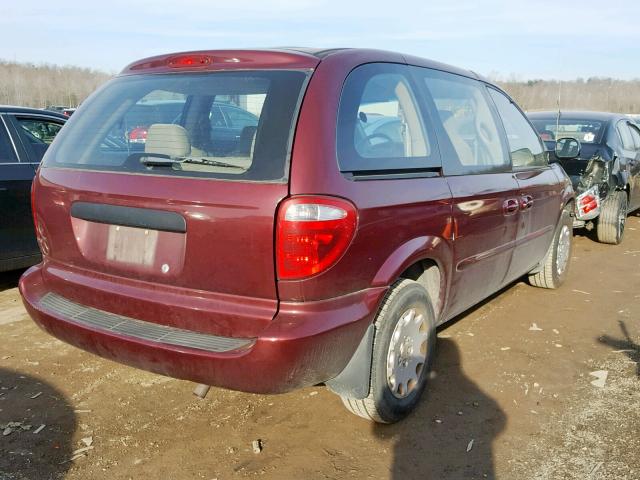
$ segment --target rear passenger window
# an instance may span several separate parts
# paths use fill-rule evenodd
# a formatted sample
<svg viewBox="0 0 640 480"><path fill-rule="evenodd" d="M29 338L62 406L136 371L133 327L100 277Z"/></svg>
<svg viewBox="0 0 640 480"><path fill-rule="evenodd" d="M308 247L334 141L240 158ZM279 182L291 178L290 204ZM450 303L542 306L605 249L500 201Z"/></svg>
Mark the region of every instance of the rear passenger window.
<svg viewBox="0 0 640 480"><path fill-rule="evenodd" d="M40 162L49 146L62 127L62 123L42 118L20 117L16 117L18 132L29 157L29 161L33 163Z"/></svg>
<svg viewBox="0 0 640 480"><path fill-rule="evenodd" d="M507 136L513 168L537 167L544 166L548 164L541 141L535 131L518 108L503 94L489 87L489 91L495 103L505 129Z"/></svg>
<svg viewBox="0 0 640 480"><path fill-rule="evenodd" d="M619 133L624 149L629 150L635 150L635 145L630 131L630 127L628 125L625 121L620 121L617 125L617 129Z"/></svg>
<svg viewBox="0 0 640 480"><path fill-rule="evenodd" d="M368 64L355 69L346 80L340 102L337 130L338 156L341 172L373 172L440 167L439 161L433 151L405 66L390 64Z"/></svg>
<svg viewBox="0 0 640 480"><path fill-rule="evenodd" d="M631 124L629 124L629 128L634 141L635 147L636 150L640 150L640 131L638 128Z"/></svg>
<svg viewBox="0 0 640 480"><path fill-rule="evenodd" d="M510 161L504 150L502 141L496 121L485 92L484 85L475 80L462 76L424 68L415 68L414 71L434 101L437 113L452 149L451 155L444 155L443 167L445 175L456 175L482 173L502 172L510 170Z"/></svg>

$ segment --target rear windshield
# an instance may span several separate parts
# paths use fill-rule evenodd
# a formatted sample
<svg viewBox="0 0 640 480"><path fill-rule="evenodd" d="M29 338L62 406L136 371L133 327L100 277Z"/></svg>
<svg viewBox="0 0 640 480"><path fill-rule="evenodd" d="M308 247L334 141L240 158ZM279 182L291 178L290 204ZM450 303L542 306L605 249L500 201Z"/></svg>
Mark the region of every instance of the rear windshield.
<svg viewBox="0 0 640 480"><path fill-rule="evenodd" d="M536 118L531 120L542 140L547 141L553 141L562 138L568 137L577 139L582 143L600 143L603 129L603 122L580 119L560 118L559 123L555 117L550 117L545 119Z"/></svg>
<svg viewBox="0 0 640 480"><path fill-rule="evenodd" d="M209 177L259 181L271 181L284 179L293 128L307 73L299 71L243 71L228 72L126 76L114 79L84 103L81 110L71 118L46 155L44 167L52 166L161 175Z"/></svg>

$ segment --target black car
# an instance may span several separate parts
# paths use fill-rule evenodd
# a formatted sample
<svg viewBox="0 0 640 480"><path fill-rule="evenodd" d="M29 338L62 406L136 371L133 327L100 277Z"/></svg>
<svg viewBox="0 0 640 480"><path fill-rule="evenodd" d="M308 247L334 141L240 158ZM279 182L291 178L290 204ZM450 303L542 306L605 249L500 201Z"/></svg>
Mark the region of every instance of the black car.
<svg viewBox="0 0 640 480"><path fill-rule="evenodd" d="M640 127L628 116L613 113L563 111L559 112L537 112L527 114L550 152L552 159L559 161L571 179L577 195L575 209L574 227L595 228L598 240L603 243L618 244L622 241L627 214L640 208Z"/></svg>
<svg viewBox="0 0 640 480"><path fill-rule="evenodd" d="M0 107L0 271L22 268L39 262L40 254L35 235L31 212L30 189L33 176L47 148L68 118L61 114L35 109L5 106Z"/></svg>

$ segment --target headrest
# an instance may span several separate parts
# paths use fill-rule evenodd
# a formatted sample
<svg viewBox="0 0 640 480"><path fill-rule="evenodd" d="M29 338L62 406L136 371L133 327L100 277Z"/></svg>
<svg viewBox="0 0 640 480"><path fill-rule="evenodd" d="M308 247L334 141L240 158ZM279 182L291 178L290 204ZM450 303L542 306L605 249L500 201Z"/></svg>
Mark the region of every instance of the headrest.
<svg viewBox="0 0 640 480"><path fill-rule="evenodd" d="M168 155L172 157L185 157L190 155L191 151L191 147L187 131L182 126L173 124L154 124L149 127L145 147L145 153L152 153Z"/></svg>

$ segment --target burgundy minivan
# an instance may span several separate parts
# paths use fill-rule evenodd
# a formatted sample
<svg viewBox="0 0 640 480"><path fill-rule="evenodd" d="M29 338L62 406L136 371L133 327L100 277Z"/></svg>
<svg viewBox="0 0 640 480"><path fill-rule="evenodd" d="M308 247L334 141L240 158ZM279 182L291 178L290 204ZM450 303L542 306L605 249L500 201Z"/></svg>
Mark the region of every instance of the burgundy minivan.
<svg viewBox="0 0 640 480"><path fill-rule="evenodd" d="M24 273L19 286L29 313L40 326L58 338L98 355L165 375L247 392L276 393L325 382L353 413L380 422L396 422L415 407L424 388L435 345L435 328L525 274L533 285L554 289L565 280L571 252L573 191L569 180L557 163L550 166L542 144L526 117L503 91L469 71L395 53L356 49L310 50L281 49L260 51L204 51L161 56L137 61L84 102L52 145L33 184L34 219L44 262ZM143 124L147 130L144 142L132 141L131 131ZM176 111L169 117L163 104Z"/></svg>

